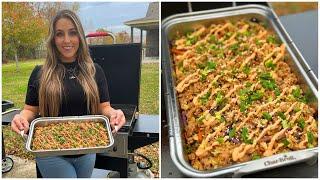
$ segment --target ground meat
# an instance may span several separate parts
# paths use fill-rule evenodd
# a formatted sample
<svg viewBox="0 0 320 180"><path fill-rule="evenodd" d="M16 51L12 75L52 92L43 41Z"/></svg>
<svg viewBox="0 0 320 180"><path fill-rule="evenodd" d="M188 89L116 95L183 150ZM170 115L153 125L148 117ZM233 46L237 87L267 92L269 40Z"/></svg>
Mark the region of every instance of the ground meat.
<svg viewBox="0 0 320 180"><path fill-rule="evenodd" d="M32 150L47 150L60 149L83 148L92 147L107 146L109 143L109 138L107 134L107 130L101 122L63 122L55 124L50 124L47 126L39 126L35 128L33 136L32 145Z"/></svg>

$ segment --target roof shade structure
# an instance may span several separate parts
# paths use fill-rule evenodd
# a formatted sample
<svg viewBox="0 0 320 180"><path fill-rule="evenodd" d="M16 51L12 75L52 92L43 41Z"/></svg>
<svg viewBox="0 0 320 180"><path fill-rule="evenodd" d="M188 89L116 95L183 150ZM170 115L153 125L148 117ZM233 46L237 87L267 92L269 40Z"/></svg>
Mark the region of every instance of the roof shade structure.
<svg viewBox="0 0 320 180"><path fill-rule="evenodd" d="M142 38L143 40L142 34L143 36L142 31L146 31L146 45L142 48L146 48L145 55L145 56L150 57L160 56L159 55L159 3L157 2L151 2L153 3L149 3L149 6L145 17L125 22L123 23L131 27L131 43L133 43L133 28L141 29L140 30L140 41L142 44Z"/></svg>
<svg viewBox="0 0 320 180"><path fill-rule="evenodd" d="M148 10L145 17L133 20L127 21L124 24L129 26L143 30L158 29L159 27L159 3L157 2L153 2L149 4Z"/></svg>

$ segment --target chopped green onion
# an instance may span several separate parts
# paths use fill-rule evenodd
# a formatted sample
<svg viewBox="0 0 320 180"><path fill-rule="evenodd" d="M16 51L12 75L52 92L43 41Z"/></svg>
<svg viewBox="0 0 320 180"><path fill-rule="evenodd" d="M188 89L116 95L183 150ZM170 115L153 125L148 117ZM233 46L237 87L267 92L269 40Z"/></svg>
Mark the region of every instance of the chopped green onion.
<svg viewBox="0 0 320 180"><path fill-rule="evenodd" d="M224 142L224 138L222 137L218 137L217 140L219 143L220 144L222 144Z"/></svg>
<svg viewBox="0 0 320 180"><path fill-rule="evenodd" d="M256 38L255 43L255 44L259 46L263 43L261 42L257 39Z"/></svg>
<svg viewBox="0 0 320 180"><path fill-rule="evenodd" d="M267 72L268 73L264 73L260 74L259 78L263 80L272 80L272 78L271 74Z"/></svg>
<svg viewBox="0 0 320 180"><path fill-rule="evenodd" d="M232 45L231 44L230 48L233 53L237 54L239 49L239 45L240 44L236 43Z"/></svg>
<svg viewBox="0 0 320 180"><path fill-rule="evenodd" d="M219 85L216 81L213 81L212 84L212 86L216 88L220 86Z"/></svg>
<svg viewBox="0 0 320 180"><path fill-rule="evenodd" d="M187 35L186 45L188 46L193 45L198 41L198 37L196 36Z"/></svg>
<svg viewBox="0 0 320 180"><path fill-rule="evenodd" d="M272 77L270 73L262 73L259 78L260 78L260 82L263 88L271 90L275 90L277 87L277 86L274 79Z"/></svg>
<svg viewBox="0 0 320 180"><path fill-rule="evenodd" d="M266 43L279 44L280 44L279 40L274 36L268 36L266 41L268 42Z"/></svg>
<svg viewBox="0 0 320 180"><path fill-rule="evenodd" d="M230 37L231 37L231 32L227 32L226 34L225 32L224 38L226 39Z"/></svg>
<svg viewBox="0 0 320 180"><path fill-rule="evenodd" d="M307 103L307 98L301 94L303 93L301 89L299 87L297 88L292 90L292 94L294 98L301 102L306 103Z"/></svg>
<svg viewBox="0 0 320 180"><path fill-rule="evenodd" d="M243 35L246 36L250 36L251 34L252 33L246 30L247 31L243 32Z"/></svg>
<svg viewBox="0 0 320 180"><path fill-rule="evenodd" d="M217 104L221 104L224 100L224 97L221 91L219 91L218 93L217 91L216 99L215 99Z"/></svg>
<svg viewBox="0 0 320 180"><path fill-rule="evenodd" d="M281 123L283 128L289 128L290 126L287 120L282 120Z"/></svg>
<svg viewBox="0 0 320 180"><path fill-rule="evenodd" d="M206 48L204 44L199 44L201 45L196 46L196 52L199 53L199 54L204 52L205 50L206 52Z"/></svg>
<svg viewBox="0 0 320 180"><path fill-rule="evenodd" d="M205 118L205 116L203 115L196 119L197 121L202 123Z"/></svg>
<svg viewBox="0 0 320 180"><path fill-rule="evenodd" d="M272 118L272 116L267 112L263 112L262 115L264 119L271 120Z"/></svg>
<svg viewBox="0 0 320 180"><path fill-rule="evenodd" d="M263 88L271 90L273 90L277 87L274 81L272 81L260 80L260 82Z"/></svg>
<svg viewBox="0 0 320 180"><path fill-rule="evenodd" d="M292 90L292 95L296 98L300 98L301 96L301 92L300 88L297 88Z"/></svg>
<svg viewBox="0 0 320 180"><path fill-rule="evenodd" d="M249 83L248 86L246 85L247 88L243 89L239 91L240 101L240 111L243 112L248 108L248 106L252 104L252 101L254 101L262 99L264 95L264 90L250 91L249 87Z"/></svg>
<svg viewBox="0 0 320 180"><path fill-rule="evenodd" d="M213 44L211 46L210 44L210 49L215 50L217 50L217 46Z"/></svg>
<svg viewBox="0 0 320 180"><path fill-rule="evenodd" d="M262 99L264 94L263 91L259 90L256 91L251 93L253 94L250 96L250 99L253 101Z"/></svg>
<svg viewBox="0 0 320 180"><path fill-rule="evenodd" d="M247 88L251 87L252 83L250 82L246 82L245 87Z"/></svg>
<svg viewBox="0 0 320 180"><path fill-rule="evenodd" d="M281 92L279 88L277 86L274 90L275 95L278 96L282 93Z"/></svg>
<svg viewBox="0 0 320 180"><path fill-rule="evenodd" d="M287 146L291 143L285 138L282 140L282 144L283 143L285 147L289 147Z"/></svg>
<svg viewBox="0 0 320 180"><path fill-rule="evenodd" d="M240 105L240 110L241 112L245 112L248 107L248 106L245 102L241 101L239 107Z"/></svg>
<svg viewBox="0 0 320 180"><path fill-rule="evenodd" d="M278 115L281 119L286 120L286 117L284 113L282 112L278 112Z"/></svg>
<svg viewBox="0 0 320 180"><path fill-rule="evenodd" d="M230 138L235 137L236 132L234 131L237 129L233 128L229 131L229 134L228 134Z"/></svg>
<svg viewBox="0 0 320 180"><path fill-rule="evenodd" d="M201 82L204 82L205 81L208 74L209 73L213 71L216 67L217 66L215 62L211 61L207 61L206 65L204 66L205 65L201 64L197 64L199 65L197 66L201 68L199 69L203 68L203 65L204 67L205 68L201 70L200 73L200 78Z"/></svg>
<svg viewBox="0 0 320 180"><path fill-rule="evenodd" d="M243 139L247 139L248 137L248 129L245 127L243 127L241 131L241 138Z"/></svg>
<svg viewBox="0 0 320 180"><path fill-rule="evenodd" d="M275 65L271 59L269 61L268 59L265 63L265 67L269 68L273 70L274 70L275 66L276 68L276 63Z"/></svg>
<svg viewBox="0 0 320 180"><path fill-rule="evenodd" d="M211 93L209 90L208 92L199 98L199 100L200 100L202 104L206 104L207 103L209 98L211 94Z"/></svg>
<svg viewBox="0 0 320 180"><path fill-rule="evenodd" d="M218 41L215 35L211 35L210 38L210 42L213 43L217 44L218 42Z"/></svg>
<svg viewBox="0 0 320 180"><path fill-rule="evenodd" d="M251 138L250 140L248 136L249 136L248 130L245 126L243 129L242 127L241 136L241 140L247 144L252 144L253 142Z"/></svg>
<svg viewBox="0 0 320 180"><path fill-rule="evenodd" d="M207 66L206 66L208 70L211 70L216 69L217 64L215 62L211 61L207 61Z"/></svg>
<svg viewBox="0 0 320 180"><path fill-rule="evenodd" d="M302 118L298 120L298 126L302 129L304 129L305 126L305 122L303 118Z"/></svg>
<svg viewBox="0 0 320 180"><path fill-rule="evenodd" d="M252 160L256 160L261 158L261 156L257 154L253 154L252 156Z"/></svg>
<svg viewBox="0 0 320 180"><path fill-rule="evenodd" d="M307 134L308 144L312 145L313 141L314 141L314 135L309 131L307 131Z"/></svg>
<svg viewBox="0 0 320 180"><path fill-rule="evenodd" d="M250 67L247 65L245 65L242 70L247 76L250 72Z"/></svg>
<svg viewBox="0 0 320 180"><path fill-rule="evenodd" d="M224 122L225 120L224 116L220 115L222 114L218 112L216 113L215 114L215 118L221 122Z"/></svg>
<svg viewBox="0 0 320 180"><path fill-rule="evenodd" d="M203 70L201 70L200 73L200 78L201 82L204 82L205 81L208 74L209 73L213 70L209 70L205 69Z"/></svg>
<svg viewBox="0 0 320 180"><path fill-rule="evenodd" d="M240 98L243 97L248 96L246 95L250 93L250 89L248 88L244 88L246 89L241 89L239 92Z"/></svg>
<svg viewBox="0 0 320 180"><path fill-rule="evenodd" d="M206 66L206 64L202 63L204 64L197 64L197 66L198 68L203 70Z"/></svg>
<svg viewBox="0 0 320 180"><path fill-rule="evenodd" d="M302 109L299 108L296 108L296 106L293 110L295 111L293 112L298 112Z"/></svg>
<svg viewBox="0 0 320 180"><path fill-rule="evenodd" d="M244 141L246 144L252 144L253 142L253 140L252 139L248 139Z"/></svg>
<svg viewBox="0 0 320 180"><path fill-rule="evenodd" d="M203 82L206 80L207 75L206 74L202 74L201 72L200 77L200 81Z"/></svg>
<svg viewBox="0 0 320 180"><path fill-rule="evenodd" d="M266 101L271 102L273 101L273 97L271 96L267 98L269 99Z"/></svg>

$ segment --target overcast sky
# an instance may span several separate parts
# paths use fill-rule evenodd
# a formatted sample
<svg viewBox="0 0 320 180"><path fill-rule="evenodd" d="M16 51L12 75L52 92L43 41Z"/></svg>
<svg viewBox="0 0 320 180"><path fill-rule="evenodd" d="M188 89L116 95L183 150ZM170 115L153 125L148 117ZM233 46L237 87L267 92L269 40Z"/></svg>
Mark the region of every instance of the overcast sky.
<svg viewBox="0 0 320 180"><path fill-rule="evenodd" d="M115 33L120 31L125 30L129 33L130 31L130 27L123 24L127 21L145 17L148 7L149 2L121 2L117 3L109 2L93 2L95 3L87 2L81 2L80 5L79 15L85 31L86 33L94 31L99 28L104 28Z"/></svg>

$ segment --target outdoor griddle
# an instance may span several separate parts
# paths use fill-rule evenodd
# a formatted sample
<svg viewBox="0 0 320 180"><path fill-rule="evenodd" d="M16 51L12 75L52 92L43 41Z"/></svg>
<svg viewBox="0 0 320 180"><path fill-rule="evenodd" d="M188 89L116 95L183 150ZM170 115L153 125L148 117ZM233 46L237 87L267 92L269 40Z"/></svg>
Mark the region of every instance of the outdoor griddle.
<svg viewBox="0 0 320 180"><path fill-rule="evenodd" d="M121 109L124 113L126 118L126 123L115 136L115 145L105 154L97 154L95 168L112 170L120 172L120 177L128 177L128 164L133 161L133 157L127 153L131 153L136 149L155 142L159 141L159 120L158 116L148 116L139 114L139 100L140 90L141 68L141 43L133 43L131 44L96 45L90 45L90 52L94 62L98 63L103 69L107 79L109 90L110 100L112 107Z"/></svg>
<svg viewBox="0 0 320 180"><path fill-rule="evenodd" d="M309 65L316 75L318 74L318 63L317 61L318 57L317 26L318 18L317 10L308 12L280 17L281 22L282 22L289 34ZM317 162L311 165L306 163L302 163L259 172L253 174L242 176L245 177L280 178L297 177L303 178L310 177L318 177L318 164ZM161 150L161 177L174 178L181 178L186 176L180 172L171 160L168 138L168 127L164 102L162 100L161 124L162 130L161 137L162 141ZM245 2L235 3L218 2L210 3L212 2L194 3L174 3L168 2L166 3L162 3L161 10L162 20L174 14L192 12L189 10L197 11L213 9L250 4ZM268 6L270 5L263 2L255 3L256 4ZM162 99L165 96L161 93Z"/></svg>
<svg viewBox="0 0 320 180"><path fill-rule="evenodd" d="M106 76L111 104L114 109L121 109L124 113L126 119L126 123L118 132L114 137L114 144L107 153L97 154L95 168L116 171L120 173L120 177L128 177L128 164L134 162L132 153L136 149L153 143L159 140L159 115L139 115L139 102L141 70L141 43L134 43L132 44L95 45L90 45L90 52L94 62L99 64L103 69ZM20 112L20 110L10 110L2 115L2 124L9 124L14 116L16 114ZM42 177L38 169L37 170L37 177ZM7 105L3 102L3 107Z"/></svg>

